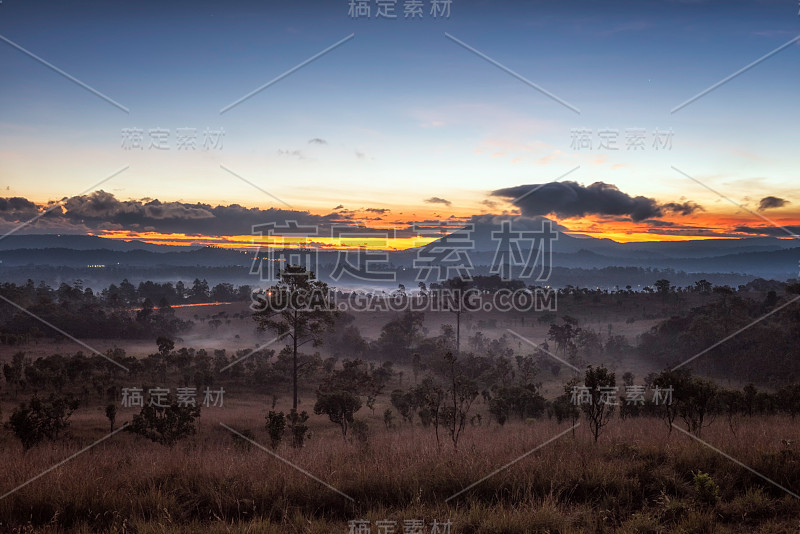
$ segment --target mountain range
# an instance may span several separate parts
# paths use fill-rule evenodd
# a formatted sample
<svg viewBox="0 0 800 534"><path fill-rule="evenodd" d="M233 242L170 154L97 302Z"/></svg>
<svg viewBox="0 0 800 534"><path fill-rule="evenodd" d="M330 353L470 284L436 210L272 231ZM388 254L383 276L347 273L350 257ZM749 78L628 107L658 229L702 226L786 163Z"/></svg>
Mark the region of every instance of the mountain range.
<svg viewBox="0 0 800 534"><path fill-rule="evenodd" d="M641 242L621 243L611 240L559 232L557 240L552 242L554 268L588 271L611 268L632 268L681 271L688 273L702 273L713 278L714 273L754 278L759 277L780 280L798 278L800 246L795 240L769 237L661 242ZM0 239L0 279L18 279L29 271L32 277L43 269L66 268L89 279L101 268L129 271L180 268L182 273L196 269L200 278L204 269L230 269L246 277L253 260L254 252L205 246L180 246L153 244L134 240L128 241L88 235L55 234L11 235ZM488 266L493 264L498 241L491 236L500 226L482 223L475 226L473 232L457 231L454 236L473 240L469 255L477 272L488 272ZM389 252L389 264L401 271L411 271L420 248ZM326 250L319 253L319 266L336 264L338 251ZM448 239L427 245L428 250L447 243ZM527 255L531 248L520 242L523 253Z"/></svg>

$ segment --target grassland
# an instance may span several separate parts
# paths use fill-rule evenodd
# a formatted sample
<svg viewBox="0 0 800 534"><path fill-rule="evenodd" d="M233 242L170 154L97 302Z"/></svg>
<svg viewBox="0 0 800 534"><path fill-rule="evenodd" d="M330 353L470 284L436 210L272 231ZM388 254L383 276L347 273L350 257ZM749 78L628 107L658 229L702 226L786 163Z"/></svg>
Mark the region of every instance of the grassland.
<svg viewBox="0 0 800 534"><path fill-rule="evenodd" d="M393 377L372 409L363 406L356 416L370 428L364 437L351 432L346 440L326 416L312 414L316 384L302 383L299 409L309 411L311 436L303 448L293 448L286 438L273 453L264 420L274 401L276 410L288 412L290 383L271 388L225 382L225 406L203 408L196 434L169 448L123 430L70 458L110 432L104 402L94 395L73 414L67 435L55 442L46 441L25 452L12 432L0 426L0 532L270 532L348 533L351 520L366 519L377 533L376 520L394 520L401 533L403 520L422 519L427 523L451 520L453 533L577 533L581 532L796 533L800 521L800 456L800 424L788 415L720 416L702 431L701 441L652 417L614 418L595 444L585 420L572 432L568 423L544 417L522 421L514 417L502 427L489 415L487 402L479 395L470 414L481 414L481 423L468 424L456 451L443 428L438 446L433 428L396 419L391 427L384 425L383 412L392 407L388 394L395 388L408 388L414 379L411 365L398 363ZM561 301L559 313L576 316L587 329L625 335L630 341L675 311L656 297L617 297L615 303ZM199 323L178 345L207 349L248 350L263 341L242 304L200 312L182 309L176 312ZM549 323L499 313L468 316L462 326L464 339L479 331L494 339L510 328L531 339L544 340ZM24 350L27 358L72 353L82 348L67 341L41 340L23 347L0 347L0 362L8 362L15 351ZM604 363L619 373L631 370L638 380L658 368L631 354ZM539 370L540 391L550 400L561 392L569 374ZM375 340L390 314L373 313L357 317L356 323L363 336ZM14 394L6 383L0 395L3 421L31 391ZM153 341L123 342L127 354L143 358L156 349ZM432 334L453 321L452 313L426 314L425 326ZM708 473L719 493L712 499L696 486L697 473ZM208 319L223 310L231 320L224 327L209 329ZM138 409L119 408L117 428L130 421ZM85 340L101 352L120 345L112 340ZM682 308L702 304L708 297L688 294ZM239 439L224 426L249 434L259 446ZM511 347L516 354L530 354L529 347L517 342ZM180 376L174 373L163 386L180 386ZM323 357L336 355L321 347Z"/></svg>
<svg viewBox="0 0 800 534"><path fill-rule="evenodd" d="M732 532L797 532L800 501L704 444L652 418L615 419L595 445L584 423L571 433L569 424L545 420L469 426L457 451L444 439L438 448L432 429L406 423L387 430L378 416L364 412L371 430L366 440L343 439L337 428L322 418L312 418L312 437L301 450L282 443L274 453L354 499L355 503L249 442L238 440L220 422L240 431L251 430L255 441L267 447L264 412L257 399L231 401L226 407L205 409L196 435L170 449L122 431L0 501L1 530L12 532L348 532L348 520L363 519L372 521L417 519L451 521L453 533L561 532ZM733 429L721 419L705 429L701 439L786 488L800 488L800 453L783 441L797 438L797 424L784 416L737 419ZM108 433L108 420L99 411L75 413L70 439L38 446L25 454L10 432L1 433L3 491L8 491ZM698 470L709 474L719 488L718 502L705 502L692 481ZM565 431L562 435L450 501L451 496Z"/></svg>

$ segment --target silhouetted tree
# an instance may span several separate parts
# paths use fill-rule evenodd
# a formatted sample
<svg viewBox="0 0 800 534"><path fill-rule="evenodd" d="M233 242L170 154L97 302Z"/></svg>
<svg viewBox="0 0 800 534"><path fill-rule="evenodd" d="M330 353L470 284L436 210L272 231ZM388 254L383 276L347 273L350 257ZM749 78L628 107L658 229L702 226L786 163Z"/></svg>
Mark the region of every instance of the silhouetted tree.
<svg viewBox="0 0 800 534"><path fill-rule="evenodd" d="M109 421L110 425L110 431L113 432L117 413L117 408L115 403L109 403L106 407L105 414Z"/></svg>
<svg viewBox="0 0 800 534"><path fill-rule="evenodd" d="M299 266L289 266L281 272L280 282L256 296L262 308L253 314L260 330L270 330L282 336L287 336L291 340L292 358L293 409L297 410L298 400L298 347L310 342L317 347L322 343L322 334L333 326L339 312L335 310L334 304L329 300L327 284L315 279L315 274Z"/></svg>
<svg viewBox="0 0 800 534"><path fill-rule="evenodd" d="M178 441L196 433L195 421L200 415L200 406L180 405L173 397L166 406L160 406L155 404L143 406L139 414L134 416L132 422L126 429L131 432L138 434L160 444L172 447Z"/></svg>
<svg viewBox="0 0 800 534"><path fill-rule="evenodd" d="M615 374L603 366L595 367L589 366L585 372L584 385L588 390L591 396L591 402L581 403L581 407L588 421L595 442L597 442L602 428L608 424L614 411L614 403L610 401L614 394L614 389L616 385Z"/></svg>
<svg viewBox="0 0 800 534"><path fill-rule="evenodd" d="M45 439L56 440L62 431L67 428L69 424L68 419L79 406L79 401L68 396L57 396L52 394L46 399L41 399L35 395L26 403L21 403L18 408L14 410L6 425L20 440L25 451L26 451Z"/></svg>

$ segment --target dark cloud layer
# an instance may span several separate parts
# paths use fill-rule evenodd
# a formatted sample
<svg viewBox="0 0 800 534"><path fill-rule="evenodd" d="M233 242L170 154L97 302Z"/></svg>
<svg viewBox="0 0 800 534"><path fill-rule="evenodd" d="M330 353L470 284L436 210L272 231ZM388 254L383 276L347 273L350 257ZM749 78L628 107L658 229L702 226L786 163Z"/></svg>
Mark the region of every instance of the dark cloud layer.
<svg viewBox="0 0 800 534"><path fill-rule="evenodd" d="M299 210L247 208L237 204L214 206L202 203L164 202L157 200L118 200L113 194L103 191L98 191L91 194L67 198L62 201L62 208L50 211L30 226L30 230L36 230L37 226L41 228L64 228L75 227L90 231L114 230L151 231L166 233L182 233L201 236L206 235L226 236L251 234L251 226L273 222L279 224L294 220L301 224L327 226L342 220L338 214L330 214L322 216ZM0 219L12 223L21 223L40 213L45 209L23 198L0 198Z"/></svg>
<svg viewBox="0 0 800 534"><path fill-rule="evenodd" d="M767 209L776 208L780 208L790 203L785 199L773 196L768 196L760 199L758 210L763 211Z"/></svg>
<svg viewBox="0 0 800 534"><path fill-rule="evenodd" d="M737 232L758 235L763 235L777 237L788 237L792 235L800 235L800 226L785 226L781 227L773 226L761 226L757 227L749 226L739 226L734 229Z"/></svg>
<svg viewBox="0 0 800 534"><path fill-rule="evenodd" d="M482 226L493 231L497 230L504 221L510 221L515 231L537 231L542 229L542 221L549 221L552 229L559 232L569 232L570 229L556 222L545 217L529 217L517 215L480 214L471 216L466 222L474 224L477 228Z"/></svg>
<svg viewBox="0 0 800 534"><path fill-rule="evenodd" d="M703 208L692 202L677 203L673 202L661 204L654 199L642 196L633 197L619 190L616 186L602 182L595 182L587 187L571 181L524 185L493 191L490 195L510 199L520 210L522 214L531 217L542 216L551 214L563 218L582 217L588 215L615 216L626 216L636 222L658 217L668 213L687 215Z"/></svg>
<svg viewBox="0 0 800 534"><path fill-rule="evenodd" d="M48 208L41 208L34 203L23 197L12 197L8 198L0 198L0 221L6 221L15 225L31 220L40 215L43 210ZM11 230L11 225L5 225L9 226L5 231Z"/></svg>
<svg viewBox="0 0 800 534"><path fill-rule="evenodd" d="M12 197L8 198L0 198L0 213L4 214L16 212L30 212L34 213L39 210L36 204L22 197Z"/></svg>
<svg viewBox="0 0 800 534"><path fill-rule="evenodd" d="M660 205L660 209L664 212L679 215L689 215L697 211L705 211L702 207L695 203L690 201L681 203L671 202Z"/></svg>

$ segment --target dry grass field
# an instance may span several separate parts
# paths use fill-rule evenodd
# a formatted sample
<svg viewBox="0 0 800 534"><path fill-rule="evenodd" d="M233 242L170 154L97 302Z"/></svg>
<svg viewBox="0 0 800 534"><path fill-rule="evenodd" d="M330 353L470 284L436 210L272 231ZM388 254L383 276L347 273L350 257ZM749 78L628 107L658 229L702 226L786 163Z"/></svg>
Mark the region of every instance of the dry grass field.
<svg viewBox="0 0 800 534"><path fill-rule="evenodd" d="M505 425L498 424L485 397L477 395L457 450L442 426L438 446L433 427L405 421L395 412L391 426L384 423L384 410L394 409L389 393L398 388L406 390L416 382L410 362L399 363L373 407L363 406L356 415L369 429L343 438L339 427L313 410L318 383L301 382L299 409L309 412L310 437L303 448L293 448L288 437L272 451L265 417L270 409L290 411L290 381L266 386L217 377L226 388L224 407L203 407L196 433L169 447L123 430L110 436L104 401L93 392L72 416L68 430L56 441L43 441L26 452L10 429L0 427L0 532L226 532L391 533L376 526L381 520L396 521L396 532L404 532L403 521L422 520L431 534L433 521L450 523L452 533L751 533L796 533L800 528L800 424L788 415L717 416L698 438L653 417L614 417L595 443L585 416L576 429L545 414L535 419L510 418ZM176 309L177 315L197 323L176 345L208 350L246 351L265 341L242 303L231 305ZM620 304L563 301L558 314L575 316L584 328L601 333L622 334L635 345L638 336L671 313L659 299L640 295L632 307L620 297ZM536 342L546 339L549 322L509 314L477 313L467 316L462 326L463 343L478 331L495 340L511 329ZM82 348L72 342L43 339L20 347L1 347L0 364L22 349L30 360L55 354L73 354ZM620 377L631 370L640 384L645 374L659 370L643 358L630 353L603 362ZM88 340L88 344L102 351L122 346L130 357L145 359L157 349L153 341ZM562 393L570 372L550 373L549 366L536 374L537 389L550 401ZM367 340L377 339L392 313L356 314L354 323ZM5 384L0 399L3 421L33 393L29 390L14 394ZM454 320L452 313L426 313L424 326L432 336ZM116 429L130 422L139 409L119 407ZM530 355L534 350L512 338L509 348L517 355ZM176 369L168 377L161 385L178 387L183 381ZM687 295L684 308L704 303L705 296ZM213 329L207 323L222 312L226 324ZM371 530L356 530L355 520L368 520ZM343 356L322 345L320 357ZM254 443L239 438L233 431L246 433ZM727 381L726 387L742 388L740 383ZM116 387L128 385L117 376Z"/></svg>
<svg viewBox="0 0 800 534"><path fill-rule="evenodd" d="M343 440L337 428L321 417L311 417L312 436L302 450L283 444L274 452L297 467L292 467L266 451L236 438L220 422L240 431L251 430L254 441L269 448L262 404L256 399L244 401L232 397L224 408L207 408L202 415L198 434L169 448L122 431L0 500L0 520L3 532L348 532L348 521L358 519L375 521L420 519L452 522L452 533L552 532L694 533L797 532L800 501L707 446L675 429L670 435L663 421L649 418L614 419L595 445L584 423L571 434L570 424L544 420L468 426L456 452L446 435L438 448L432 429L406 423L387 430L378 416L363 412L370 426L368 438ZM703 431L702 440L785 488L800 489L800 452L781 441L799 438L797 423L785 417L738 419L732 430L721 418ZM70 438L56 443L44 443L25 454L10 432L0 434L3 459L0 469L1 490L8 491L108 433L108 422L99 410L79 410L73 418ZM692 480L699 470L709 474L720 490L716 503L704 502ZM521 459L453 499L448 498L525 454ZM337 491L299 471L303 469ZM562 433L561 437L529 452Z"/></svg>

